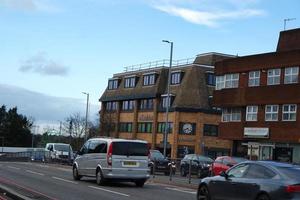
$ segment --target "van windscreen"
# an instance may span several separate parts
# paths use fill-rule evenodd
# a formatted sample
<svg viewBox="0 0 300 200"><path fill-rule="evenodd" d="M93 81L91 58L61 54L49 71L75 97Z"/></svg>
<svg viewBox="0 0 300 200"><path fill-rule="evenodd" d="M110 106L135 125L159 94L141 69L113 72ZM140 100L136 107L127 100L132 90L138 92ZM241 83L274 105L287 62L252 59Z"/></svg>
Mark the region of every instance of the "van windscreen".
<svg viewBox="0 0 300 200"><path fill-rule="evenodd" d="M114 155L118 155L135 156L148 156L148 146L146 143L134 142L113 142L113 147L112 154Z"/></svg>

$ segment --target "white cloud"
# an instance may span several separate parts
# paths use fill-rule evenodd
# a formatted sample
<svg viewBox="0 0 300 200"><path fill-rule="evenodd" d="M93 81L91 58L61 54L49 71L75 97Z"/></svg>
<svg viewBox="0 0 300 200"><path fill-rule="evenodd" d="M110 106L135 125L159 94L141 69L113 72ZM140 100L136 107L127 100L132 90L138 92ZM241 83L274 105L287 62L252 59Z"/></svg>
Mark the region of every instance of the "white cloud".
<svg viewBox="0 0 300 200"><path fill-rule="evenodd" d="M32 72L37 73L43 75L49 75L64 76L68 74L69 70L69 68L58 62L51 59L48 59L46 53L42 52L37 53L37 54L22 62L20 68L18 69L22 72Z"/></svg>
<svg viewBox="0 0 300 200"><path fill-rule="evenodd" d="M213 1L209 0L202 0L198 1L192 0L177 0L173 1L167 0L154 0L150 2L152 7L158 10L174 16L180 17L187 21L191 23L208 26L209 27L216 27L223 23L222 22L230 20L235 20L265 15L266 13L264 10L253 7L258 4L260 0L242 0L244 1L236 0L217 0Z"/></svg>
<svg viewBox="0 0 300 200"><path fill-rule="evenodd" d="M55 12L59 9L53 5L52 6L49 2L49 0L0 0L0 8L1 6L3 7L15 10L28 11L34 12L35 11Z"/></svg>

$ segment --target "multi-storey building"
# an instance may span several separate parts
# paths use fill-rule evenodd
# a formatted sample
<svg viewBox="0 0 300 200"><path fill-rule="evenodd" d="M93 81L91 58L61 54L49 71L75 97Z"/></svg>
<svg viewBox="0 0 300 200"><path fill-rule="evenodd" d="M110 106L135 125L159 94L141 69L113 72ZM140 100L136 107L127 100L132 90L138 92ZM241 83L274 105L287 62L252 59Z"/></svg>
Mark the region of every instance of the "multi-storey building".
<svg viewBox="0 0 300 200"><path fill-rule="evenodd" d="M214 66L215 61L222 60L234 56L216 53L199 54L192 62L184 62L173 61L177 65L171 67L170 86L170 102L167 101L168 97L167 88L169 68L164 66L169 62L156 62L150 63L148 68L142 68L130 67L123 73L114 74L112 78L109 79L107 88L100 99L101 103L101 133L108 136L131 139L142 139L148 141L153 149L163 150L163 136L166 126L166 108L169 107L168 121L167 154L173 158L180 158L186 153L202 153L214 157L218 155L225 155L230 154L231 142L218 139L218 124L221 118L221 111L211 107L212 93L215 87ZM152 64L157 64L154 68Z"/></svg>
<svg viewBox="0 0 300 200"><path fill-rule="evenodd" d="M239 57L222 61L216 63L215 74L216 72L216 89L213 96L213 105L222 108L222 120L219 126L219 134L220 138L232 140L233 144L232 154L239 156L248 156L252 159L268 159L300 163L300 90L299 77L300 55L300 29L295 29L281 32L278 43L276 52Z"/></svg>

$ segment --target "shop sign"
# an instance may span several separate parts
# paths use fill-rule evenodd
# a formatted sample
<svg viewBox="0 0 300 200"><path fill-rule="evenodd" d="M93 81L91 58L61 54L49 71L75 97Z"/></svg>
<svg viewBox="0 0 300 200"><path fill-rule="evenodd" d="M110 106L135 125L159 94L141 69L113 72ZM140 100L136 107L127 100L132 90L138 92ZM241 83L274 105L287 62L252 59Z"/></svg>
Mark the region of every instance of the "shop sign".
<svg viewBox="0 0 300 200"><path fill-rule="evenodd" d="M269 138L269 128L261 128L245 127L244 130L244 137L251 138Z"/></svg>

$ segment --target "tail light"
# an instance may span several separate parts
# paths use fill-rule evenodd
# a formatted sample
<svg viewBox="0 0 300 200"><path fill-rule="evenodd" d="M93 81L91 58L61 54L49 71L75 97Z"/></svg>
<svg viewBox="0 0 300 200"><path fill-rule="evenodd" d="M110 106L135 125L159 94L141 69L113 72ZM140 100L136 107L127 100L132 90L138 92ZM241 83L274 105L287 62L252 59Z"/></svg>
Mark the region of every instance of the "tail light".
<svg viewBox="0 0 300 200"><path fill-rule="evenodd" d="M290 185L286 187L286 191L289 193L296 193L300 192L300 185Z"/></svg>
<svg viewBox="0 0 300 200"><path fill-rule="evenodd" d="M109 145L107 157L107 162L110 167L112 164L112 155L113 147L113 143L112 143Z"/></svg>

